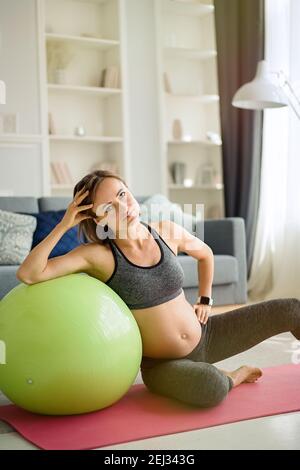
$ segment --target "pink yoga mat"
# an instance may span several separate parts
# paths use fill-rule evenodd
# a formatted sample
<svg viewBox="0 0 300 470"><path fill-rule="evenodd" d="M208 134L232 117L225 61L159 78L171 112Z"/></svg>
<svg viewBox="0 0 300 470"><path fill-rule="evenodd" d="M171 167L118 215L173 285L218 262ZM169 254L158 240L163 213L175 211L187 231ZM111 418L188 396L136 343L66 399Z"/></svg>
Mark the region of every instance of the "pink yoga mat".
<svg viewBox="0 0 300 470"><path fill-rule="evenodd" d="M42 416L25 411L14 405L0 406L0 418L10 424L26 439L42 449L49 450L80 450L96 448L163 435L171 434L266 416L283 413L300 411L300 365L289 364L263 369L264 375L256 382L251 384L245 383L231 390L225 400L215 407L203 409L185 404L175 400L152 393L142 384L133 385L124 397L112 406L99 411L82 415L70 416Z"/></svg>

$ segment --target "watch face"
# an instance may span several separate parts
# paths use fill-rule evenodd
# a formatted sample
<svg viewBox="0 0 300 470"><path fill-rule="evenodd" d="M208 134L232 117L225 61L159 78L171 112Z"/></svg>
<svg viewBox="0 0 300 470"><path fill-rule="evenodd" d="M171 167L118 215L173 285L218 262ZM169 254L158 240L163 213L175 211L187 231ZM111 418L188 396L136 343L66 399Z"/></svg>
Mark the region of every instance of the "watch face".
<svg viewBox="0 0 300 470"><path fill-rule="evenodd" d="M209 306L213 305L213 299L209 297L203 296L199 296L198 302L205 305L211 305Z"/></svg>

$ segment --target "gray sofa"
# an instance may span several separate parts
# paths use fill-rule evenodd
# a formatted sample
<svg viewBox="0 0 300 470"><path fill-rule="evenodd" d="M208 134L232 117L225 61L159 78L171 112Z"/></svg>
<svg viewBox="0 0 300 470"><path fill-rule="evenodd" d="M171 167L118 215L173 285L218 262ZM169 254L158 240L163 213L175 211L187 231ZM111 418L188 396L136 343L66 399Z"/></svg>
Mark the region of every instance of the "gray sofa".
<svg viewBox="0 0 300 470"><path fill-rule="evenodd" d="M244 218L225 218L216 220L207 220L200 222L193 229L197 235L205 241L212 248L214 255L214 265L213 296L215 305L242 304L247 302L247 281L245 235ZM41 211L65 209L71 199L67 197L43 197L39 198L29 197L0 197L0 209L15 212L25 212L32 213ZM198 295L198 277L197 260L181 252L178 257L185 273L184 290L187 300L193 305ZM0 266L0 299L20 282L16 277L17 266ZM148 197L136 197L137 202L141 203Z"/></svg>

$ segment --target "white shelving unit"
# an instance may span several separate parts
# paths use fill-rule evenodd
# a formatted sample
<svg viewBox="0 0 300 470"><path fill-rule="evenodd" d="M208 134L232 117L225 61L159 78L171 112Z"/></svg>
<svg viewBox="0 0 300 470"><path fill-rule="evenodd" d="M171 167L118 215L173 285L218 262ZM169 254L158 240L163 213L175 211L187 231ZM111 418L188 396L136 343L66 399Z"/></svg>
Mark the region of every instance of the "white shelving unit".
<svg viewBox="0 0 300 470"><path fill-rule="evenodd" d="M88 142L97 142L105 144L115 143L122 142L122 138L112 137L98 136L100 137L94 136L85 136L79 137L81 136L65 135L50 135L49 137L50 141L62 141L79 142L83 143Z"/></svg>
<svg viewBox="0 0 300 470"><path fill-rule="evenodd" d="M47 41L60 41L69 42L79 46L83 46L96 48L101 50L106 51L114 47L119 46L119 41L104 39L92 38L75 36L66 34L62 34L46 33L46 37Z"/></svg>
<svg viewBox="0 0 300 470"><path fill-rule="evenodd" d="M125 88L123 79L124 65L124 51L122 22L124 16L122 2L118 0L40 0L42 37L41 42L44 53L46 67L44 88L45 101L43 111L48 121L48 133L45 137L47 152L45 181L49 184L48 195L71 195L75 183L88 172L111 164L118 173L128 180L126 160L126 115L124 101ZM72 178L58 181L53 174L52 164L67 163ZM115 66L120 74L111 86L103 82L103 70ZM59 70L63 67L63 72L55 71L54 62Z"/></svg>
<svg viewBox="0 0 300 470"><path fill-rule="evenodd" d="M204 204L204 218L215 218L224 217L224 194L222 165L219 99L217 71L217 57L213 1L156 0L159 81L160 86L161 120L163 131L162 155L166 168L165 177L166 193L169 199L182 205L191 203L195 209L197 204ZM180 121L181 126L174 126L175 120ZM215 137L209 140L208 135Z"/></svg>
<svg viewBox="0 0 300 470"><path fill-rule="evenodd" d="M109 88L99 87L82 86L66 85L48 84L48 88L49 94L52 90L52 92L62 92L79 93L89 95L93 95L102 97L106 97L120 94L121 90Z"/></svg>
<svg viewBox="0 0 300 470"><path fill-rule="evenodd" d="M7 47L3 48L1 65L9 93L4 112L18 115L19 125L15 133L0 136L0 147L2 170L1 190L16 195L70 195L75 182L92 169L106 162L117 165L118 170L136 195L148 195L161 191L176 203L205 203L207 217L222 217L223 189L221 158L221 143L215 143L207 139L207 131L220 135L219 106L214 28L214 7L212 2L177 0L154 0L150 2L139 0L31 0L24 2L11 0L3 3L0 20L1 31ZM47 47L52 51L54 46L70 58L63 73L47 67ZM67 162L74 182L51 180L51 166L53 162ZM112 66L119 66L121 81L110 86L102 82L102 70ZM186 163L186 182L172 180L169 168L175 162ZM218 176L213 184L206 179L201 180L201 166L205 164L208 175L210 163ZM181 119L183 130L182 139L174 138L172 131L174 119ZM171 88L166 92L163 79L164 72L168 75ZM11 19L23 18L16 29L11 27ZM50 127L48 120L49 112L53 119ZM16 77L22 77L21 87ZM83 126L85 133L78 132Z"/></svg>

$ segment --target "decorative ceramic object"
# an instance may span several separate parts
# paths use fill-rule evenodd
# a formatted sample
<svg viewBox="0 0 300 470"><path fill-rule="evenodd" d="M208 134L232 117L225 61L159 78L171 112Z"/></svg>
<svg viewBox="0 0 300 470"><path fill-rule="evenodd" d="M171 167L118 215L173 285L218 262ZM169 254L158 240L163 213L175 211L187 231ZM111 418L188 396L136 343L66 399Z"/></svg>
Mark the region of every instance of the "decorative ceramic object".
<svg viewBox="0 0 300 470"><path fill-rule="evenodd" d="M173 122L172 133L174 141L175 140L182 140L182 125L180 119L175 119Z"/></svg>
<svg viewBox="0 0 300 470"><path fill-rule="evenodd" d="M86 132L85 131L84 127L83 126L79 126L75 128L75 132L74 132L76 136L80 136L80 137L84 136Z"/></svg>

